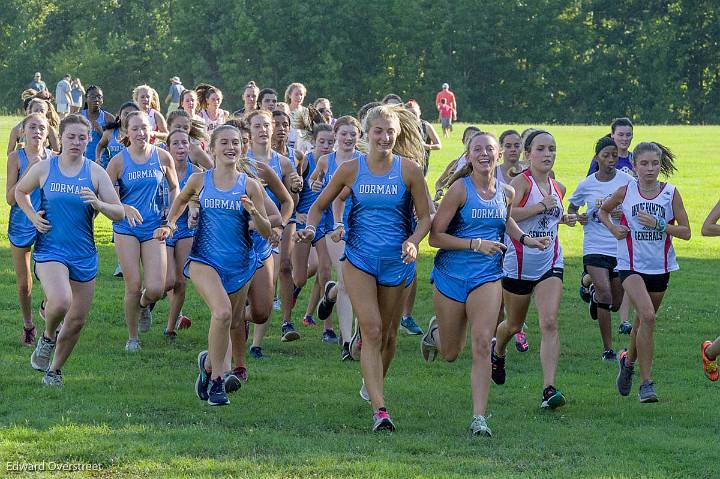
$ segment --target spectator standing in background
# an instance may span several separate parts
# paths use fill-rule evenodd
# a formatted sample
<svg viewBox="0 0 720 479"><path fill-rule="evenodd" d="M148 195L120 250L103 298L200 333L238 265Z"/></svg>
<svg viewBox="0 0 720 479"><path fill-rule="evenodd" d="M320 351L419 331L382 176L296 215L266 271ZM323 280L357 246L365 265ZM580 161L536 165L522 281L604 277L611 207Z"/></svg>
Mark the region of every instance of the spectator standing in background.
<svg viewBox="0 0 720 479"><path fill-rule="evenodd" d="M452 111L452 121L457 121L457 107L456 100L455 96L453 92L449 90L449 83L443 83L441 91L438 92L436 96L436 106L439 108L441 104L441 100L444 98L447 104L451 107ZM449 128L452 130L452 127Z"/></svg>
<svg viewBox="0 0 720 479"><path fill-rule="evenodd" d="M47 91L46 83L42 81L40 72L36 72L34 75L33 80L27 87L34 90L39 94Z"/></svg>
<svg viewBox="0 0 720 479"><path fill-rule="evenodd" d="M169 80L171 84L167 95L165 99L165 103L168 104L167 117L172 112L178 109L180 104L180 98L182 93L185 89L180 80L176 75Z"/></svg>
<svg viewBox="0 0 720 479"><path fill-rule="evenodd" d="M70 113L78 113L81 109L83 105L83 98L85 94L85 90L81 83L80 78L74 78L71 83L71 98L72 100L70 108Z"/></svg>
<svg viewBox="0 0 720 479"><path fill-rule="evenodd" d="M70 111L70 106L72 102L72 97L71 95L72 87L70 82L71 78L70 74L65 74L62 79L57 83L55 96L56 104L56 109L61 119L65 117Z"/></svg>
<svg viewBox="0 0 720 479"><path fill-rule="evenodd" d="M446 98L442 98L438 107L440 121L443 132L444 137L447 139L452 128L452 124L453 112L452 108L447 102Z"/></svg>

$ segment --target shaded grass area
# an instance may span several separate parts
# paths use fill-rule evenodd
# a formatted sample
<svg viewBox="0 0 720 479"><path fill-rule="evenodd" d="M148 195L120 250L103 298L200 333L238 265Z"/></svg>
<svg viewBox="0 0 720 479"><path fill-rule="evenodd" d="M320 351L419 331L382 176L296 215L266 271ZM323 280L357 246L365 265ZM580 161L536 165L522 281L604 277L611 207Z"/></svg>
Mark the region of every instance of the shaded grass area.
<svg viewBox="0 0 720 479"><path fill-rule="evenodd" d="M320 343L321 329L300 328L301 341L280 343L277 312L265 347L269 361L249 362L250 382L232 396L229 408L211 408L199 402L193 392L197 351L205 348L209 313L190 286L185 311L193 320L193 328L180 333L176 346L168 346L161 335L168 304L158 304L152 331L143 336L143 352L129 356L123 350L126 334L122 313L123 281L111 277L115 262L108 221L99 221L96 227L101 263L93 309L76 350L63 371L66 385L63 390L47 390L40 385L41 374L29 369L30 350L19 344L20 326L12 264L6 236L7 206L0 207L0 308L3 320L0 324L0 476L5 472L5 462L36 463L44 461L103 464L103 472L73 473L75 477L449 477L715 477L717 385L706 381L699 365L699 340L720 334L717 324L718 298L715 292L720 247L717 241L699 237L700 224L718 197L720 167L707 160L719 127L637 127L635 140L654 139L674 147L680 158L680 171L673 180L684 196L695 236L690 243L675 242L682 270L674 275L657 323L654 374L661 403L643 406L637 402L637 383L630 397L621 399L614 390L615 365L600 361L601 343L596 324L591 321L576 291L581 262L582 234L580 228L560 230L566 257L565 289L559 319L562 348L557 385L568 397L569 405L552 413L538 410L542 385L537 317L532 307L528 320L529 353L508 353L508 383L491 387L488 411L494 435L490 440L467 437L471 413L469 382L470 356L467 348L455 363L422 363L416 337L400 336L397 354L386 383L386 400L400 431L392 435L369 434L371 409L357 396L361 378L357 363L340 363L338 348ZM551 126L558 142L557 176L571 191L586 172L595 139L605 132L605 127ZM414 315L423 327L433 312L428 279L434 251L424 244L418 266L421 281ZM434 179L448 161L460 153L458 128L440 154L433 153L429 178ZM0 141L6 139L12 120L1 118ZM304 290L295 315L297 325L308 295ZM614 334L616 350L627 345L627 337ZM34 290L34 306L40 305L40 285ZM31 477L72 475L46 472ZM504 126L490 127L499 134Z"/></svg>

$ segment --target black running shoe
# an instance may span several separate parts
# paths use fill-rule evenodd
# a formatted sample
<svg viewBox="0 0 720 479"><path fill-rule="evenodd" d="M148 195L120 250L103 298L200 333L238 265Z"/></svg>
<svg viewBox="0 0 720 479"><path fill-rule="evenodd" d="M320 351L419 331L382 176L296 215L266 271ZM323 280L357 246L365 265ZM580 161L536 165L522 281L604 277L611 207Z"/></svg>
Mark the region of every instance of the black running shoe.
<svg viewBox="0 0 720 479"><path fill-rule="evenodd" d="M208 396L208 404L212 406L226 405L230 403L225 388L225 383L223 377L219 377L215 379L210 381L210 388Z"/></svg>
<svg viewBox="0 0 720 479"><path fill-rule="evenodd" d="M252 346L249 350L250 355L253 359L260 360L268 359L268 356L264 355L262 348L257 346Z"/></svg>
<svg viewBox="0 0 720 479"><path fill-rule="evenodd" d="M354 360L350 352L350 343L348 342L344 342L342 347L341 354L341 361L352 361Z"/></svg>
<svg viewBox="0 0 720 479"><path fill-rule="evenodd" d="M491 377L494 383L498 385L504 384L506 380L505 361L505 356L501 357L496 354L495 349L496 341L494 337L492 341L491 360L492 368L491 373Z"/></svg>
<svg viewBox="0 0 720 479"><path fill-rule="evenodd" d="M589 304L589 312L591 319L596 320L598 319L598 304L595 298L595 289L592 284L589 288L589 293L590 297Z"/></svg>
<svg viewBox="0 0 720 479"><path fill-rule="evenodd" d="M296 330L291 322L284 322L281 329L282 336L281 337L281 342L287 342L294 341L300 338L300 334Z"/></svg>
<svg viewBox="0 0 720 479"><path fill-rule="evenodd" d="M317 308L317 313L319 320L323 321L327 319L331 316L333 308L336 302L335 300L330 300L329 294L333 287L335 287L336 283L335 281L328 281L325 285L324 292L323 296L320 301Z"/></svg>

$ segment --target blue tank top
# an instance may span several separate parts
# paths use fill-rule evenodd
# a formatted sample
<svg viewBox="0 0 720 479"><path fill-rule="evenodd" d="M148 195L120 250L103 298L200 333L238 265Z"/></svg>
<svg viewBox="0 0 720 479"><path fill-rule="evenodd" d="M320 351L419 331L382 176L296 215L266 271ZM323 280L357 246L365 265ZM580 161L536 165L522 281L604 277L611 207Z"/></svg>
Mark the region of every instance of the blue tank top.
<svg viewBox="0 0 720 479"><path fill-rule="evenodd" d="M297 166L297 165L295 157L295 149L288 146L287 149L287 156L289 160L293 167L294 168L298 167Z"/></svg>
<svg viewBox="0 0 720 479"><path fill-rule="evenodd" d="M106 170L110 160L121 151L127 147L118 140L119 129L115 129L112 133L111 137L108 142L106 149L102 151L101 164Z"/></svg>
<svg viewBox="0 0 720 479"><path fill-rule="evenodd" d="M41 189L40 210L45 210L45 216L52 228L45 234L38 234L35 246L35 254L45 256L53 255L60 258L75 259L87 258L97 253L94 241L93 230L94 209L83 201L80 192L84 187L94 190L91 178L91 160L85 158L78 174L73 177L67 177L60 171L58 155L50 159L48 176Z"/></svg>
<svg viewBox="0 0 720 479"><path fill-rule="evenodd" d="M91 125L91 137L85 152L85 157L93 161L97 160L96 159L96 148L102 136L102 133L98 133ZM101 129L105 127L106 123L106 113L104 110L100 110L99 115L97 121L101 128ZM82 110L80 114L90 121L87 110Z"/></svg>
<svg viewBox="0 0 720 479"><path fill-rule="evenodd" d="M188 228L189 208L186 208L178 219L176 223L179 232L194 231ZM199 171L194 169L194 166L188 156L186 167L186 172L184 176L179 180L179 187L182 191L190 177L194 172Z"/></svg>
<svg viewBox="0 0 720 479"><path fill-rule="evenodd" d="M11 206L8 225L8 235L11 236L28 232L36 232L35 227L19 206L16 203ZM18 181L26 173L29 167L29 160L24 148L18 150ZM30 193L30 200L33 207L36 211L40 211L41 193L41 189L39 188ZM48 158L51 156L49 150L45 150L45 157Z"/></svg>
<svg viewBox="0 0 720 479"><path fill-rule="evenodd" d="M157 147L152 146L149 160L141 164L135 163L127 149L122 151L123 163L123 171L118 180L120 199L122 203L135 207L143 218L143 223L132 229L126 219L113 224L131 230L154 231L162 222L164 215L164 206L163 189L164 171L160 164Z"/></svg>
<svg viewBox="0 0 720 479"><path fill-rule="evenodd" d="M316 162L312 152L308 152L305 157L307 163L307 167L303 174L303 187L299 194L298 202L296 208L297 213L307 214L308 213L312 205L320 194L320 192L314 192L311 187L310 182L311 177L316 168Z"/></svg>
<svg viewBox="0 0 720 479"><path fill-rule="evenodd" d="M392 166L385 176L375 176L368 167L365 154L359 156L357 177L352 187L352 205L348 219L349 223L346 248L352 250L355 254L380 258L400 260L402 245L412 233L413 204L411 195L405 186L402 175L402 162L399 156L393 155Z"/></svg>
<svg viewBox="0 0 720 479"><path fill-rule="evenodd" d="M328 155L328 160L327 171L324 180L324 187L327 186L337 170L338 166L336 158L336 152L333 152ZM352 205L352 196L348 196L345 202L342 219L344 225L346 236L348 231L348 218ZM351 161L360 157L360 151L355 151L352 156ZM334 226L334 217L332 213L332 205L328 209Z"/></svg>
<svg viewBox="0 0 720 479"><path fill-rule="evenodd" d="M507 208L504 190L500 181L496 179L496 193L492 199L486 200L480 197L470 177L466 175L463 179L466 190L465 205L456 212L447 229L448 234L460 238L469 240L479 238L485 240L503 242L507 212ZM490 274L502 274L502 254L498 253L493 256L487 256L469 249L459 250L444 250L440 249L435 257L434 265L437 269L450 276L462 279L478 276L486 276Z"/></svg>
<svg viewBox="0 0 720 479"><path fill-rule="evenodd" d="M247 175L241 172L237 181L230 190L224 191L217 188L214 183L213 174L215 170L207 170L204 177L204 185L199 197L200 208L198 225L190 256L214 267L219 271L226 270L248 270L257 268L257 258L248 226L250 216L241 203L240 198L246 194Z"/></svg>
<svg viewBox="0 0 720 479"><path fill-rule="evenodd" d="M268 166L275 172L282 182L284 181L284 177L280 163L280 158L278 153L273 150ZM248 150L247 156L250 161L250 165L252 166L257 176L257 161L254 156L252 150ZM280 202L278 198L274 195L270 188L266 186L265 188L267 193L269 197L275 204L279 210L280 206Z"/></svg>

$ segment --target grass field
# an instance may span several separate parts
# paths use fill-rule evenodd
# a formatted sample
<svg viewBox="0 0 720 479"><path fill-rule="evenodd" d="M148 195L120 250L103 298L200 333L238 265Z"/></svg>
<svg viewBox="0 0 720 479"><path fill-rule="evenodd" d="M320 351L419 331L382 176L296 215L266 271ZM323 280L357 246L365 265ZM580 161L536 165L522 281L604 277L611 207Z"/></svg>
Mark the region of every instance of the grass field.
<svg viewBox="0 0 720 479"><path fill-rule="evenodd" d="M301 341L280 344L277 314L265 348L271 360L249 363L250 382L231 398L231 406L212 409L194 397L197 351L206 348L208 312L190 286L185 311L193 320L193 328L181 332L174 348L167 345L161 334L168 304L158 304L152 331L143 336L143 352L130 356L123 351L126 335L122 312L123 282L110 276L116 262L106 219L97 223L101 264L93 310L75 352L63 370L65 388L52 391L41 386L41 375L29 367L30 350L20 344L20 322L7 235L7 205L0 206L0 307L3 315L0 324L0 476L6 473L6 463L101 463L102 472L76 473L78 477L479 477L685 477L718 478L717 385L706 381L699 365L698 342L719 334L717 284L720 241L700 237L700 224L720 195L720 164L713 160L720 127L636 127L634 142L651 139L671 146L679 156L679 171L672 180L683 195L694 235L690 243L675 241L681 270L674 274L657 322L654 376L661 402L644 406L637 401L637 380L631 397L621 398L613 387L617 366L600 361L600 334L576 292L581 262L582 229L562 227L560 235L566 259L565 289L559 319L562 348L557 384L569 399L567 406L550 413L538 410L542 383L538 352L539 337L535 311L528 317L530 352L508 354L508 381L503 387L491 387L488 410L494 438L470 438L466 432L471 416L468 349L453 365L439 361L429 365L421 362L417 337L400 336L397 354L386 383L386 399L399 430L393 435L377 435L369 432L371 410L358 396L361 378L357 362L340 363L338 348L320 343L321 330L301 327ZM605 126L550 126L559 146L555 172L571 193L586 171L596 139L607 131ZM414 314L423 328L433 313L428 279L434 253L425 243L419 259L420 288ZM448 161L460 154L460 124L440 152L433 153L429 178L433 182ZM15 118L0 117L0 144L5 145ZM619 336L613 329L616 350L627 345L627 336ZM65 473L43 472L31 477L62 477ZM40 303L41 289L35 284L34 307ZM500 134L505 125L494 125L487 128ZM306 293L302 295L297 314L304 310ZM4 172L5 156L0 153L0 166Z"/></svg>

